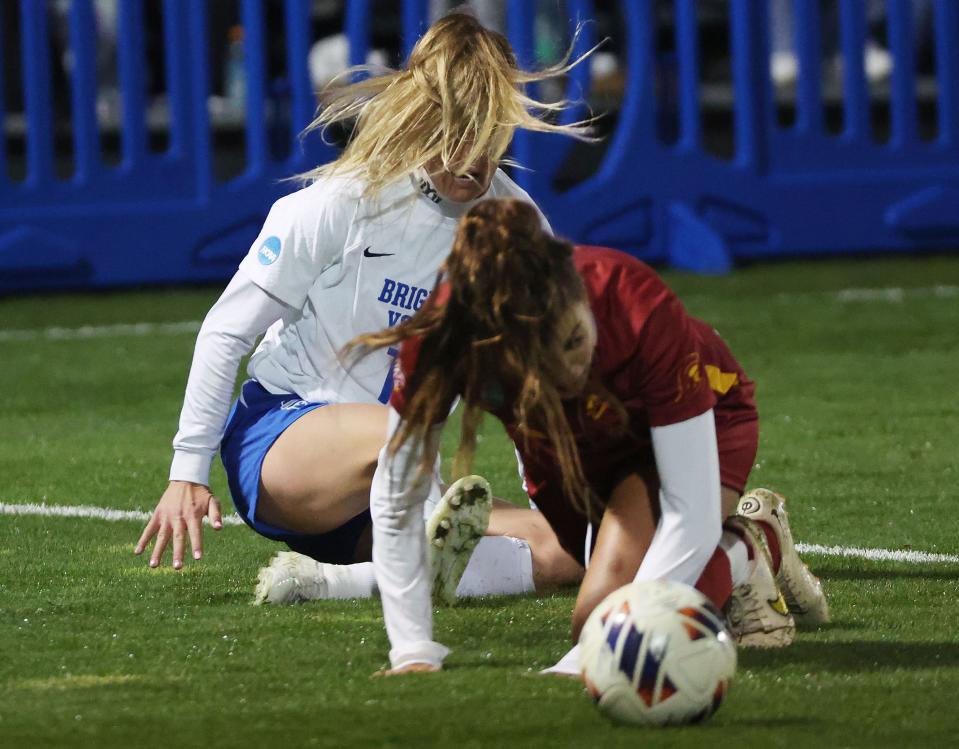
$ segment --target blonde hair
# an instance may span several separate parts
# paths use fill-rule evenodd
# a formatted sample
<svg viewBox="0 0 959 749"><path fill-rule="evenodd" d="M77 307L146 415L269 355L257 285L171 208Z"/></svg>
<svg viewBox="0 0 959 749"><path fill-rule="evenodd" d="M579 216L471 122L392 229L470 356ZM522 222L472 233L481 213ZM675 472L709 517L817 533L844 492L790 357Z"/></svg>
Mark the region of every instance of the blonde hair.
<svg viewBox="0 0 959 749"><path fill-rule="evenodd" d="M342 86L330 85L324 93L328 104L305 131L324 130L333 124L356 119L354 137L338 159L298 176L306 181L339 173L357 174L366 180L368 192L375 193L408 172L438 157L446 170L464 175L472 164L484 156L495 162L501 161L517 128L535 131L561 133L589 141L589 120L564 125L548 122L543 118L570 106L567 100L547 104L525 94L525 85L566 74L594 50L571 61L573 46L560 63L537 72L522 71L505 36L482 26L474 16L455 11L434 23L413 47L406 68ZM371 69L363 66L348 71L345 75Z"/></svg>

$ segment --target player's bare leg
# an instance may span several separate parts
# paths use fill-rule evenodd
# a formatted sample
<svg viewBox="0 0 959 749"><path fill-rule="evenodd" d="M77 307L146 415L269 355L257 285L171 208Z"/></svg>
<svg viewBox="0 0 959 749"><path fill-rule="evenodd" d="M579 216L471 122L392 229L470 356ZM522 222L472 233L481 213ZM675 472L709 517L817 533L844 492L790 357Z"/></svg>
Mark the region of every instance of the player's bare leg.
<svg viewBox="0 0 959 749"><path fill-rule="evenodd" d="M648 490L644 482L635 474L626 477L613 491L602 518L588 567L579 590L572 617L572 638L575 643L589 614L608 594L633 580L652 542L656 526L656 522ZM579 646L576 645L555 664L542 672L563 676L578 676L580 672L579 663Z"/></svg>
<svg viewBox="0 0 959 749"><path fill-rule="evenodd" d="M543 591L553 588L578 584L582 580L585 570L560 544L556 534L539 511L521 508L503 500L493 498L493 510L487 532L487 536L504 536L525 541L529 546L532 555L533 577L536 590Z"/></svg>
<svg viewBox="0 0 959 749"><path fill-rule="evenodd" d="M256 515L259 521L297 533L318 534L333 530L368 508L370 484L380 449L386 440L387 408L372 404L337 404L310 411L287 428L268 452L263 464ZM534 586L547 588L579 581L583 570L560 547L547 522L537 513L498 501L490 534L522 540L507 548L492 548L480 555L468 579L473 594L532 592ZM291 552L282 552L261 570L255 596L258 602L285 603L331 597L365 597L376 592L371 570L361 565L340 566L324 564ZM532 567L530 583L517 578L504 587L504 580L485 579L497 574L494 563L488 572L481 561L488 557L494 562L505 554L509 559ZM369 544L359 545L354 560L365 563L371 558Z"/></svg>
<svg viewBox="0 0 959 749"><path fill-rule="evenodd" d="M555 534L539 512L518 508L502 500L495 500L487 537L480 541L459 584L458 595L514 595L578 583L582 579L583 567L561 548ZM312 600L370 597L377 592L370 562L345 565L322 563L298 553L286 551L276 554L268 565L259 571L254 603L288 604ZM369 551L358 549L356 559L369 559Z"/></svg>
<svg viewBox="0 0 959 749"><path fill-rule="evenodd" d="M572 640L576 641L589 614L610 593L633 580L652 542L656 527L656 521L646 485L639 476L634 474L626 477L613 491L602 518L593 551L574 608L572 620Z"/></svg>
<svg viewBox="0 0 959 749"><path fill-rule="evenodd" d="M273 526L304 534L322 534L336 529L369 507L369 491L379 452L387 438L387 408L374 404L336 404L312 410L288 427L269 450L263 463L256 515L258 520Z"/></svg>
<svg viewBox="0 0 959 749"><path fill-rule="evenodd" d="M314 410L300 418L284 431L268 452L262 467L260 493L256 513L258 519L270 525L299 533L316 534L333 530L368 508L370 485L378 454L387 437L387 408L373 404L336 404ZM529 544L533 559L533 576L538 589L578 583L583 573L582 567L561 548L555 534L539 512L518 508L502 500L496 500L487 535L522 539ZM367 553L357 557L358 561L370 558Z"/></svg>

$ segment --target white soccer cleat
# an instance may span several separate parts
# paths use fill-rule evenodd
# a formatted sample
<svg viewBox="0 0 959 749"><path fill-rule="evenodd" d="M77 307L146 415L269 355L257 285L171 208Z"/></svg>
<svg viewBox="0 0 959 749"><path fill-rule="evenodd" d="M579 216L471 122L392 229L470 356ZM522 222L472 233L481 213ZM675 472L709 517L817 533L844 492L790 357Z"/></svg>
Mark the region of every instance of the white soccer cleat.
<svg viewBox="0 0 959 749"><path fill-rule="evenodd" d="M730 631L740 646L760 648L777 648L791 645L795 635L795 623L784 598L774 578L768 551L761 541L762 530L745 518L734 517L727 520L727 524L733 525L742 532L755 551L752 572L748 580L734 589L725 609L725 613Z"/></svg>
<svg viewBox="0 0 959 749"><path fill-rule="evenodd" d="M749 492L741 498L737 513L741 517L756 521L766 522L776 533L779 543L781 555L780 569L775 579L784 596L790 611L796 618L798 624L816 626L829 622L830 618L828 603L820 581L801 560L796 549L788 522L788 517L782 496L767 489L759 488ZM768 548L765 537L760 531L762 546Z"/></svg>
<svg viewBox="0 0 959 749"><path fill-rule="evenodd" d="M429 559L433 573L432 593L434 602L440 605L453 605L456 600L456 590L474 550L487 528L492 507L491 488L484 478L475 475L461 478L450 486L428 520L426 527Z"/></svg>
<svg viewBox="0 0 959 749"><path fill-rule="evenodd" d="M326 565L304 555L294 552L286 551L275 554L269 565L260 569L255 590L254 605L269 604L290 604L327 598Z"/></svg>

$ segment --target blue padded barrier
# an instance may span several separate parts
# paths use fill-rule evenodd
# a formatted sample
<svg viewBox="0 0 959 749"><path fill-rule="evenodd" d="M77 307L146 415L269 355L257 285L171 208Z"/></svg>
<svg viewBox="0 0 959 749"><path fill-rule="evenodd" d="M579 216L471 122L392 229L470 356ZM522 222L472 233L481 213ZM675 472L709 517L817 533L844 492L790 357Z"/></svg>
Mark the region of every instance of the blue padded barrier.
<svg viewBox="0 0 959 749"><path fill-rule="evenodd" d="M591 178L562 193L552 185L557 161L548 135L518 134L517 149L535 169L518 174L518 180L534 195L558 230L579 241L622 247L646 259L701 272L728 271L735 258L953 247L959 245L959 163L957 105L959 90L959 4L946 0L934 1L938 95L938 137L926 143L918 136L911 0L888 0L886 24L895 64L890 87L891 136L886 144L877 142L870 131L870 106L862 64L845 64L843 70L843 131L835 136L824 130L819 2L798 0L794 4L800 74L796 91L798 113L794 126L782 129L776 122L768 66L769 49L767 5L751 0L731 0L729 18L733 91L734 158L728 162L704 152L700 124L694 0L674 2L678 58L680 136L675 144L661 143L655 128L653 5L647 2L623 3L628 70L625 95L617 125L601 166ZM858 0L840 0L841 45L847 60L861 60L865 38L865 4ZM526 6L514 1L511 10Z"/></svg>
<svg viewBox="0 0 959 749"><path fill-rule="evenodd" d="M122 159L116 167L102 164L95 109L94 18L90 0L72 0L70 15L70 40L73 54L71 131L76 167L68 180L54 177L54 128L46 0L20 0L22 70L26 121L26 178L13 182L5 168L0 174L0 290L217 281L229 277L255 237L272 202L293 188L281 179L329 160L336 152L315 137L302 142L298 134L314 117L315 101L306 64L310 41L310 0L286 0L283 5L290 117L284 137L289 143L289 157L278 161L270 156L267 139L263 8L261 0L241 0L248 92L244 120L246 159L243 173L228 181L216 182L212 169L212 136L208 102L210 91L206 5L188 0L164 0L162 7L166 94L169 116L169 143L164 153L150 152L147 141L143 0L123 0L119 3L117 63L122 106L119 125Z"/></svg>
<svg viewBox="0 0 959 749"><path fill-rule="evenodd" d="M662 56L657 50L657 20L653 0L625 0L620 5L623 27L617 34L625 68L624 88L614 127L595 172L566 190L556 180L575 145L560 136L518 133L512 155L529 168L514 175L543 208L557 231L578 241L617 246L643 258L701 272L724 272L738 259L865 251L938 249L959 244L959 2L933 0L935 138L924 141L919 131L914 0L886 0L886 36L895 64L883 101L889 112L889 138L881 143L873 129L875 98L860 63L843 64L840 80L841 131L828 132L822 34L823 6L816 0L795 0L793 6L800 73L795 89L795 121L780 125L769 71L769 16L766 2L727 0L732 158L710 154L705 143L700 1L674 0L671 4L675 117L670 138L662 134ZM8 120L4 81L21 79L25 122L24 178L13 179L6 149L0 147L0 290L218 281L230 275L254 238L271 203L294 186L280 179L331 159L336 153L316 136L301 140L298 134L313 118L316 99L309 82L310 0L284 0L285 70L281 86L267 75L265 0L238 0L243 28L247 95L243 117L245 161L242 173L223 181L214 176L207 2L163 0L163 43L168 139L162 152L151 151L143 0L120 0L118 57L120 164L104 164L96 105L96 31L92 0L72 0L69 13L71 177L59 178L55 142L61 130L52 82L50 4L44 0L19 0L20 68L0 70L0 120ZM838 43L845 63L861 60L869 25L863 0L838 0ZM534 63L535 2L506 0L509 38L524 65ZM372 4L367 0L349 0L344 20L353 64L364 62L370 44ZM588 50L596 40L591 0L565 1L570 39L579 27L574 55ZM407 53L426 26L427 1L409 0L400 7L399 48ZM569 77L567 95L575 100L590 97L589 65L581 65ZM272 156L279 126L287 156ZM567 123L585 115L582 105L561 115ZM289 112L277 125L276 108Z"/></svg>

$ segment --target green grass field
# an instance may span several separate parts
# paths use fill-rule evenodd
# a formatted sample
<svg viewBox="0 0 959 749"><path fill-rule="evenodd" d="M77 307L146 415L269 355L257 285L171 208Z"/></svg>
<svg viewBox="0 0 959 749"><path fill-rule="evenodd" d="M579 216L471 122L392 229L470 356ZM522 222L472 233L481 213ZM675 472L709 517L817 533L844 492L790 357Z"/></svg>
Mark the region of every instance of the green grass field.
<svg viewBox="0 0 959 749"><path fill-rule="evenodd" d="M370 678L386 661L387 645L378 601L325 602L288 608L250 607L255 573L277 547L239 526L206 533L206 558L183 571L151 570L132 553L139 522L0 515L0 747L89 746L307 747L654 746L956 746L959 732L959 563L878 562L826 555L808 556L831 596L834 622L778 652L741 651L739 673L725 705L709 723L693 728L643 731L608 725L576 682L535 675L565 652L573 592L520 599L478 599L436 615L437 637L454 650L443 673L384 680ZM805 543L957 554L959 408L955 394L959 355L959 257L758 265L718 279L668 275L692 312L716 325L758 385L763 440L751 484L774 487L789 496L794 532ZM121 329L95 328L83 337L51 334L47 329L199 320L218 293L212 289L0 299L0 362L4 394L0 420L0 501L150 510L163 489L194 336L174 327L135 336ZM487 424L478 465L501 495L521 500L511 455L498 430ZM225 480L217 469L213 489L226 500Z"/></svg>

